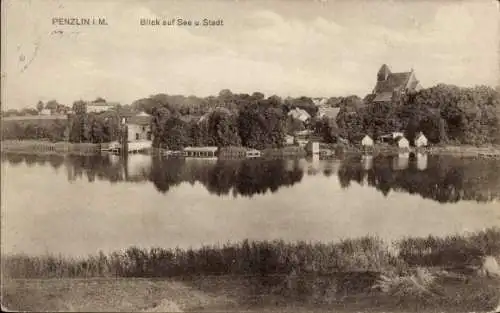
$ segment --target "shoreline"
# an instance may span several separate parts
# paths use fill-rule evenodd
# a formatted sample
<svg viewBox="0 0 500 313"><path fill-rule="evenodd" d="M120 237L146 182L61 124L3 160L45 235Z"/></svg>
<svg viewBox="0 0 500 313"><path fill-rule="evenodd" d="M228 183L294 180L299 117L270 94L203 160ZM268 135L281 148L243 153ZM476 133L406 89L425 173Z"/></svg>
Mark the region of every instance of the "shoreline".
<svg viewBox="0 0 500 313"><path fill-rule="evenodd" d="M346 154L389 155L408 153L420 153L434 155L448 155L464 157L473 157L500 158L500 146L479 146L461 145L433 146L422 148L400 148L392 146L385 146L375 145L369 148L365 148L356 146L347 146L336 144L328 144L320 143L320 156L330 157L334 157L340 154ZM72 143L64 141L60 142L54 142L39 140L1 140L1 152L8 152L31 153L56 154L101 154L101 150L107 147L110 143ZM295 146L286 146L282 148L268 148L260 150L262 153L262 157L300 157L312 155L306 151L305 147ZM151 153L161 152L163 149L152 148Z"/></svg>

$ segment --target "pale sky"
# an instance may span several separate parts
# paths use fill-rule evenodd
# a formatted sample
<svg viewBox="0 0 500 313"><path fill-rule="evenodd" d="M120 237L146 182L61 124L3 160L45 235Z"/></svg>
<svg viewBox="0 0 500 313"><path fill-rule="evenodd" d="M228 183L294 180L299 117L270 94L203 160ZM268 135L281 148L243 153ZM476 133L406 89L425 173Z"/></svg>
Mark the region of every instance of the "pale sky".
<svg viewBox="0 0 500 313"><path fill-rule="evenodd" d="M92 100L99 96L126 104L140 98L159 93L207 96L226 88L238 93L262 92L267 95L326 97L356 94L362 97L373 90L377 69L386 62L394 73L413 69L424 88L443 82L463 86L472 86L478 84L497 85L499 74L499 16L498 1L488 0L454 1L334 1L330 0L314 1L147 1L9 0L2 2L2 109L34 106L38 100L46 101L53 99L69 105L77 99ZM206 18L223 19L224 27L196 27L140 26L140 18L181 18L194 20ZM105 17L109 26L52 26L53 17Z"/></svg>

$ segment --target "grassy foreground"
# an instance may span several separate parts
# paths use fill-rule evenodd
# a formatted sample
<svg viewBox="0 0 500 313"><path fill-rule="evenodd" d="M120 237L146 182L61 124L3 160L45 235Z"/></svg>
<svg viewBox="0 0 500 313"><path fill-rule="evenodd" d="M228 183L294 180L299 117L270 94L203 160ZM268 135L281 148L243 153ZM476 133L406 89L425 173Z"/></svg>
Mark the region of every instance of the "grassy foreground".
<svg viewBox="0 0 500 313"><path fill-rule="evenodd" d="M216 277L211 276L179 280L161 279L137 279L131 278L121 279L105 278L71 279L15 280L3 281L2 303L5 308L12 310L37 311L129 312L151 311L156 312L187 312L191 311L218 312L252 311L257 312L275 311L290 312L435 312L482 312L491 311L498 302L498 282L487 278L473 278L467 283L456 280L447 281L443 279L439 282L441 291L439 295L420 295L414 294L396 295L378 291L370 291L354 293L346 296L336 296L335 293L316 294L302 297L292 297L276 292L269 292L269 287L262 287L254 281L258 278L244 279L237 277L222 276Z"/></svg>
<svg viewBox="0 0 500 313"><path fill-rule="evenodd" d="M219 246L206 246L196 250L166 249L155 248L147 250L134 247L108 255L102 254L79 259L51 256L10 255L2 257L2 304L9 309L22 310L75 311L189 311L280 310L289 311L382 312L475 312L492 310L498 303L500 296L500 279L480 270L486 256L500 257L500 229L495 228L462 236L407 238L389 245L375 236L344 240L336 243L287 243L282 241L244 242Z"/></svg>

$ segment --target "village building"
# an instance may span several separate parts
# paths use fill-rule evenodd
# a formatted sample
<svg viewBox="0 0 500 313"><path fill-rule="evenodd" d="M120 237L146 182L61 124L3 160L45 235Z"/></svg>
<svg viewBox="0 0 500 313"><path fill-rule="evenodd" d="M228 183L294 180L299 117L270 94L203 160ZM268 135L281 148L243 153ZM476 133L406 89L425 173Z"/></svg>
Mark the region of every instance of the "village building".
<svg viewBox="0 0 500 313"><path fill-rule="evenodd" d="M398 102L407 94L416 92L422 89L422 88L414 73L413 69L409 72L392 73L387 65L383 64L377 74L377 81L370 98L372 103L385 103Z"/></svg>
<svg viewBox="0 0 500 313"><path fill-rule="evenodd" d="M208 122L209 119L212 113L217 112L230 115L233 113L228 109L224 107L216 107L216 108L209 110L210 111L204 114L198 119L198 123L207 122Z"/></svg>
<svg viewBox="0 0 500 313"><path fill-rule="evenodd" d="M284 144L287 145L293 145L294 143L294 136L290 135L286 134L288 135L285 135Z"/></svg>
<svg viewBox="0 0 500 313"><path fill-rule="evenodd" d="M88 102L86 105L86 109L87 113L99 113L109 111L114 109L117 105L117 103L112 103L104 101L96 101L92 102Z"/></svg>
<svg viewBox="0 0 500 313"><path fill-rule="evenodd" d="M415 148L416 147L426 147L428 145L428 141L426 137L423 133L420 132L416 137L414 141Z"/></svg>
<svg viewBox="0 0 500 313"><path fill-rule="evenodd" d="M301 131L298 131L294 133L294 143L295 143L302 147L305 147L310 140L313 133L311 130L305 130Z"/></svg>
<svg viewBox="0 0 500 313"><path fill-rule="evenodd" d="M50 109L42 109L39 113L39 115L42 115L47 116L52 115L52 113Z"/></svg>
<svg viewBox="0 0 500 313"><path fill-rule="evenodd" d="M370 136L366 135L365 135L361 141L361 145L365 147L372 147L374 143L373 139Z"/></svg>
<svg viewBox="0 0 500 313"><path fill-rule="evenodd" d="M349 144L349 140L340 136L337 136L337 142L342 144L347 145Z"/></svg>
<svg viewBox="0 0 500 313"><path fill-rule="evenodd" d="M311 118L310 114L306 111L302 109L298 108L295 108L288 112L288 116L290 116L295 119L299 120L303 122L306 122L311 119Z"/></svg>
<svg viewBox="0 0 500 313"><path fill-rule="evenodd" d="M403 132L394 132L390 135L392 135L392 138L396 140L397 139L400 137L404 137L404 136Z"/></svg>
<svg viewBox="0 0 500 313"><path fill-rule="evenodd" d="M127 126L128 142L137 141L152 141L151 120L151 116L144 112L142 112L132 117L122 119L122 123L124 122Z"/></svg>
<svg viewBox="0 0 500 313"><path fill-rule="evenodd" d="M321 107L318 109L317 116L319 118L327 118L336 121L337 115L339 114L340 110L340 108L338 107Z"/></svg>
<svg viewBox="0 0 500 313"><path fill-rule="evenodd" d="M379 136L379 139L381 142L392 143L396 142L400 137L404 137L404 135L403 133L398 131L399 132L394 132L386 134Z"/></svg>
<svg viewBox="0 0 500 313"><path fill-rule="evenodd" d="M396 140L397 144L400 149L408 149L410 145L409 146L409 141L404 137L398 137Z"/></svg>
<svg viewBox="0 0 500 313"><path fill-rule="evenodd" d="M311 100L313 101L313 102L315 106L319 107L324 106L327 104L328 100L327 98L316 98Z"/></svg>

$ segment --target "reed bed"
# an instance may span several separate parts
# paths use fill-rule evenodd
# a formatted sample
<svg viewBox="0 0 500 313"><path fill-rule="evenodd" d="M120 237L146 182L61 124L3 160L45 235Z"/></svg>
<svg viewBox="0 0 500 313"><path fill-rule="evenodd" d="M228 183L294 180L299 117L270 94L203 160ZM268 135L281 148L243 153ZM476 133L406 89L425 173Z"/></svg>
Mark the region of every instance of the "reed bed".
<svg viewBox="0 0 500 313"><path fill-rule="evenodd" d="M487 230L461 236L457 235L448 237L406 238L391 245L376 237L369 236L356 239L347 239L333 243L285 242L281 240L252 242L245 240L239 243L229 243L222 245L204 246L198 249L169 249L159 248L143 249L135 247L107 254L100 252L96 255L78 258L50 255L39 256L19 255L2 255L3 274L13 278L95 277L169 277L217 275L264 276L287 276L292 273L308 276L326 276L341 272L374 272L386 275L399 276L407 274L412 267L459 266L471 264L483 255L500 255L500 229L492 228Z"/></svg>
<svg viewBox="0 0 500 313"><path fill-rule="evenodd" d="M480 261L482 256L500 256L500 228L490 228L483 231L461 235L451 235L444 237L439 237L429 236L425 238L407 238L403 239L396 244L398 248L400 257L406 263L412 266L432 266L461 267L469 265L477 265Z"/></svg>

